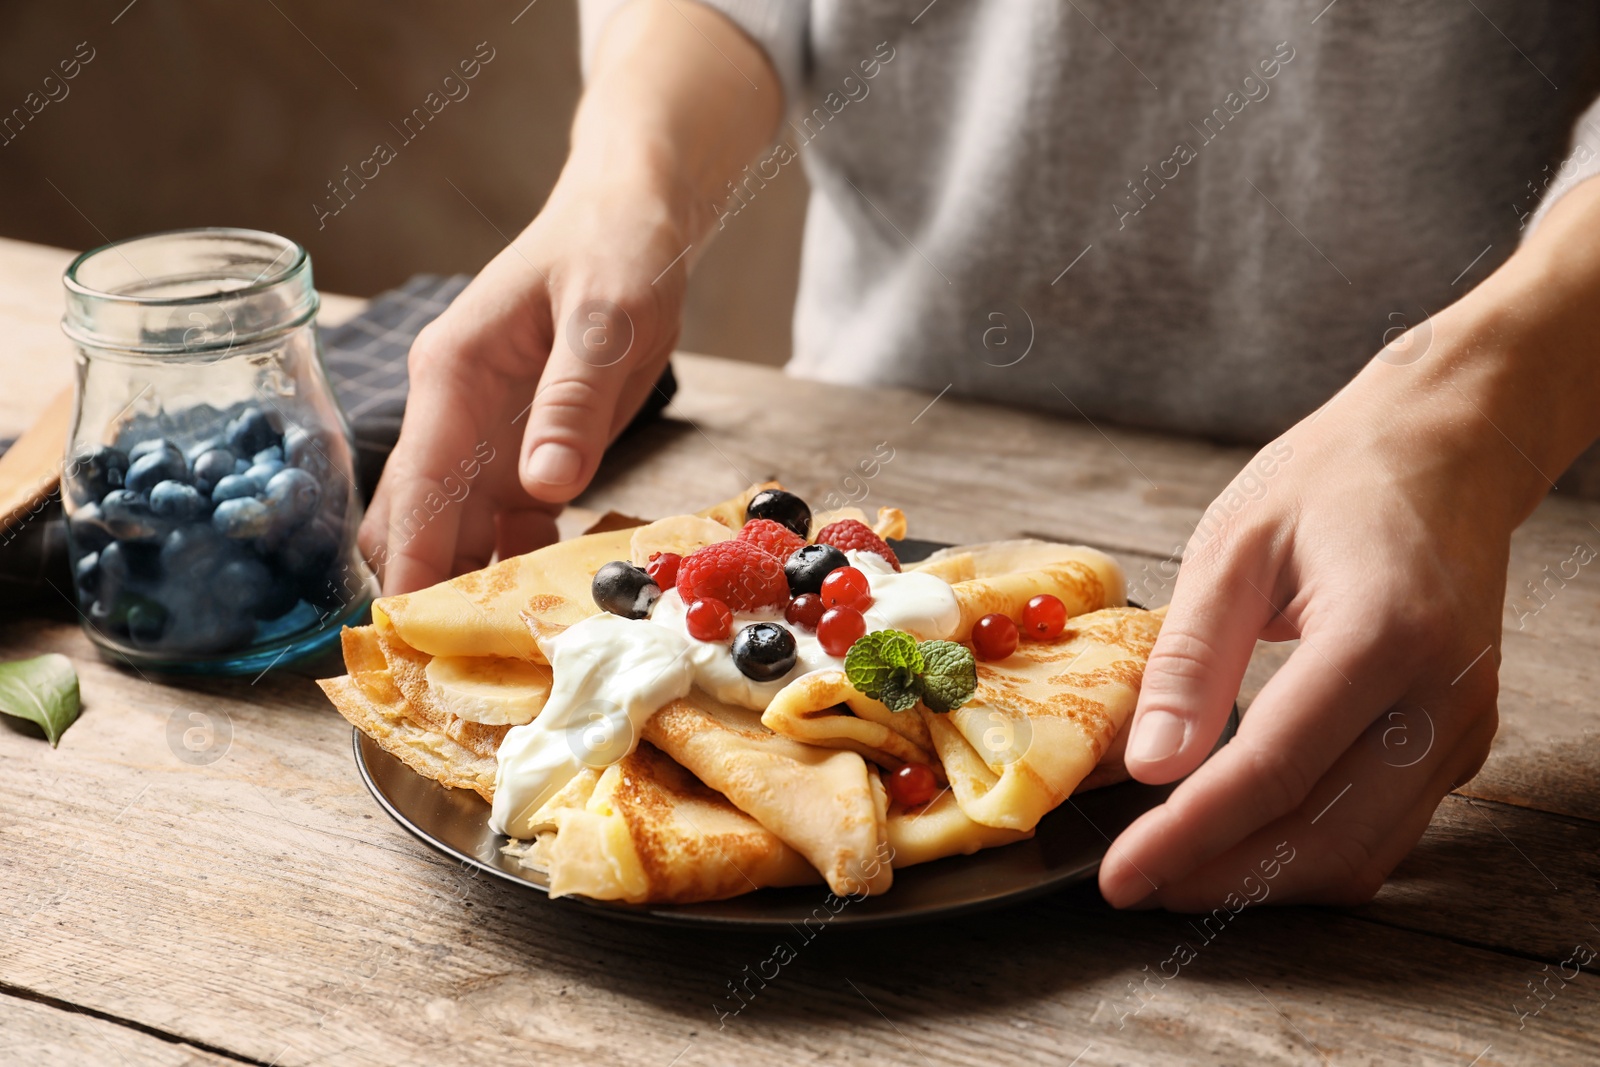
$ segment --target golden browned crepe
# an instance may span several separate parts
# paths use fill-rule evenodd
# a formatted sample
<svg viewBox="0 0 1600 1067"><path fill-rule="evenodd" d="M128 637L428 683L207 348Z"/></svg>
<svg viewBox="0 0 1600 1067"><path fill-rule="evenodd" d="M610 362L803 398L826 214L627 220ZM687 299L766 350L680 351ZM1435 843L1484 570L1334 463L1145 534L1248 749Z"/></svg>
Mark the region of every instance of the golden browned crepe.
<svg viewBox="0 0 1600 1067"><path fill-rule="evenodd" d="M989 826L1031 831L1041 817L1056 807L1086 779L1132 716L1146 663L1165 612L1115 607L1072 619L1059 638L1051 642L1022 642L1013 655L999 662L979 662L977 690L967 705L943 715L920 709L961 810L973 821Z"/></svg>
<svg viewBox="0 0 1600 1067"><path fill-rule="evenodd" d="M807 744L853 751L883 767L894 769L909 761L937 767L937 759L927 729L920 716L910 711L895 713L881 703L855 690L841 669L815 671L795 679L775 696L760 720L771 731Z"/></svg>
<svg viewBox="0 0 1600 1067"><path fill-rule="evenodd" d="M961 620L951 640L969 642L974 624L983 616L995 612L1020 620L1027 602L1036 595L1051 594L1062 600L1069 618L1126 603L1125 580L1120 565L1099 550L1076 545L1053 560L1027 569L996 571L992 561L973 578L951 582L961 611ZM985 562L977 550L967 554L975 569Z"/></svg>
<svg viewBox="0 0 1600 1067"><path fill-rule="evenodd" d="M527 865L548 872L551 896L578 894L595 899L661 903L682 903L722 899L765 887L803 884L818 881L817 872L799 853L648 743L601 771L587 768L547 802L534 819L542 825L536 842L510 845L506 850Z"/></svg>
<svg viewBox="0 0 1600 1067"><path fill-rule="evenodd" d="M992 827L972 821L961 809L953 793L946 789L928 803L911 809L891 807L887 821L887 835L894 867L902 868L955 855L969 855L985 848L996 847L1032 837L1034 831Z"/></svg>
<svg viewBox="0 0 1600 1067"><path fill-rule="evenodd" d="M341 637L349 675L317 682L345 718L418 773L452 787L471 789L487 800L492 799L496 770L493 748L482 754L449 737L443 729L417 721L383 656L374 629L343 629Z"/></svg>
<svg viewBox="0 0 1600 1067"><path fill-rule="evenodd" d="M893 881L890 864L874 862L885 841L886 794L857 753L803 744L777 734L762 725L760 713L724 703L696 689L686 698L668 703L647 722L643 736L806 857L838 895L884 892Z"/></svg>

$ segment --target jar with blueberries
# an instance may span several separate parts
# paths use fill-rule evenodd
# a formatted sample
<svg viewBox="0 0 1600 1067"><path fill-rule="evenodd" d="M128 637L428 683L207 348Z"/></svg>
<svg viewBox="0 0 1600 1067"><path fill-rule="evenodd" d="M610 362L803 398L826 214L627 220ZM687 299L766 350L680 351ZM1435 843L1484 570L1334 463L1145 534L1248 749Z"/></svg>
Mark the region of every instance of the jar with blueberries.
<svg viewBox="0 0 1600 1067"><path fill-rule="evenodd" d="M341 625L363 612L377 590L355 543L361 512L350 433L324 372L314 327L318 304L308 254L296 243L273 234L243 229L195 229L156 234L110 244L79 256L67 270L64 330L77 346L77 405L61 482L78 604L88 636L115 658L160 670L249 673L311 653L337 640Z"/></svg>

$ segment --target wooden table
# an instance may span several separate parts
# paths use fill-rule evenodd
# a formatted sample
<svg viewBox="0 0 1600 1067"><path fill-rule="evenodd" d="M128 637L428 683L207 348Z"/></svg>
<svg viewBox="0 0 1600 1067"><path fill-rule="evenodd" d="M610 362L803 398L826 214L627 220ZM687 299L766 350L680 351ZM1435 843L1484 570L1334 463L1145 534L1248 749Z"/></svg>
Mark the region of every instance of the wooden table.
<svg viewBox="0 0 1600 1067"><path fill-rule="evenodd" d="M818 937L739 1015L718 1023L727 984L772 955L775 937L662 931L601 919L509 889L440 858L387 819L357 780L347 726L304 675L276 669L257 680L158 683L101 662L71 622L27 617L0 621L0 646L6 658L60 650L79 665L86 711L58 748L0 727L0 1062L63 1064L749 1064L1271 1063L1574 1064L1600 1061L1600 978L1558 973L1577 945L1600 947L1600 759L1594 734L1600 589L1586 570L1522 628L1508 607L1500 737L1480 777L1444 802L1422 843L1371 905L1350 910L1299 908L1248 910L1208 944L1181 915L1112 913L1090 888L950 924ZM773 473L815 502L885 441L895 456L869 484L869 501L903 504L918 536L955 541L1033 532L1111 549L1154 602L1170 593L1165 562L1246 455L1240 451L1010 411L905 392L848 390L787 380L768 369L685 355L677 361L684 388L665 421L616 449L583 505L653 515L682 511ZM0 244L1 434L14 433L68 372L56 283L65 252ZM1600 505L1550 499L1515 537L1510 596L1581 543L1600 544ZM1183 939L1199 956L1164 986L1149 977ZM1262 647L1246 682L1245 704L1288 649ZM178 759L187 729L212 730L207 763Z"/></svg>

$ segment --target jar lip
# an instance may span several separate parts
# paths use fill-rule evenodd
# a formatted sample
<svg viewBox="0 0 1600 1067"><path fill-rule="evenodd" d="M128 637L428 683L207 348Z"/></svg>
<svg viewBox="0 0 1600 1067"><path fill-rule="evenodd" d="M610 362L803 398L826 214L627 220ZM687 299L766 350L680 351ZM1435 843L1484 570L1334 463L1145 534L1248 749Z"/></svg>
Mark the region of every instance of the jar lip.
<svg viewBox="0 0 1600 1067"><path fill-rule="evenodd" d="M111 302L137 306L179 306L212 302L221 297L232 299L249 296L268 290L293 276L309 262L308 251L296 241L271 232L241 227L189 227L154 232L110 242L81 253L66 267L62 282L69 293L103 302ZM270 275L263 275L244 287L186 296L143 296L112 292L84 285L76 278L80 267L91 259L131 243L163 238L203 236L256 240L266 244L281 244L285 252L295 253L288 265ZM275 266L281 254L272 261Z"/></svg>

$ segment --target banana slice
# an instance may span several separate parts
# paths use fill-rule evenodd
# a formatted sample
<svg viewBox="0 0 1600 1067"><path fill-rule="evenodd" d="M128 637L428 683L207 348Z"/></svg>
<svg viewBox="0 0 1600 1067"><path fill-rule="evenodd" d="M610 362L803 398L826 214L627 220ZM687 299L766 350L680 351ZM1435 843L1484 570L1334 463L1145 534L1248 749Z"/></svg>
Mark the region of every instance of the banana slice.
<svg viewBox="0 0 1600 1067"><path fill-rule="evenodd" d="M712 519L696 515L681 515L668 517L638 528L632 536L630 551L632 562L638 566L646 566L654 553L670 552L685 556L700 548L734 537L737 532Z"/></svg>
<svg viewBox="0 0 1600 1067"><path fill-rule="evenodd" d="M468 721L488 725L521 725L532 721L545 704L551 690L551 669L547 666L507 657L446 656L430 659L425 671L429 693L440 709Z"/></svg>

